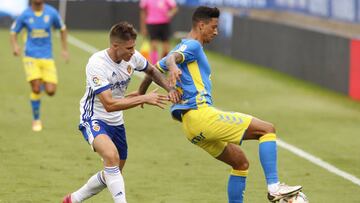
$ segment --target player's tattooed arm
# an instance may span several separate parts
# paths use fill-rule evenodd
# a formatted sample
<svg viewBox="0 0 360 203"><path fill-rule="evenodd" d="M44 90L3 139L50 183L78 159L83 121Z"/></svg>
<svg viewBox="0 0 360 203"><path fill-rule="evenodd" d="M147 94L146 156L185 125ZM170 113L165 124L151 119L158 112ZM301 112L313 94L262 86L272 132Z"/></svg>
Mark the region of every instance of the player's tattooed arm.
<svg viewBox="0 0 360 203"><path fill-rule="evenodd" d="M177 90L173 87L168 86L168 82L164 76L157 68L150 64L149 63L149 67L145 71L147 74L145 78L141 84L138 91L139 91L139 94L144 94L147 92L146 91L151 83L153 81L161 87L165 89L168 93L169 99L172 103L177 103L180 101L181 97L181 96Z"/></svg>
<svg viewBox="0 0 360 203"><path fill-rule="evenodd" d="M180 77L182 73L182 71L178 68L177 64L181 63L184 59L182 54L176 52L172 52L167 58L166 61L166 65L169 70L169 74L168 78L169 82L169 86L174 87L175 87L176 83L176 81L180 81Z"/></svg>

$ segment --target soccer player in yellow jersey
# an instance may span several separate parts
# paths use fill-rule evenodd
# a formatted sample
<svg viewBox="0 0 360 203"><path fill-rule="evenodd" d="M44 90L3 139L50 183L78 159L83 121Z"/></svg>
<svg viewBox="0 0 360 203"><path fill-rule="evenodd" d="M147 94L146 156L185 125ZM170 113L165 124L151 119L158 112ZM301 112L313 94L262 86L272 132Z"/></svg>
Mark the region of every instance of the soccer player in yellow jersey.
<svg viewBox="0 0 360 203"><path fill-rule="evenodd" d="M288 186L279 182L277 167L277 152L275 128L271 123L259 119L242 113L221 111L213 106L211 90L212 86L210 78L211 74L211 69L205 53L203 49L203 45L212 41L218 33L218 20L220 13L217 8L203 7L198 7L192 17L192 29L188 34L187 38L182 40L172 51L157 64L158 68L163 72L168 71L170 86L176 86L182 94L182 102L173 105L171 111L173 118L181 122L187 138L191 143L203 149L215 158L231 166L232 170L229 177L228 186L228 197L229 203L242 203L246 182L246 178L248 173L249 163L243 150L239 147L243 140L259 140L259 155L261 164L265 175L268 188L268 200L275 202L285 197L298 193L302 188L301 186ZM141 85L139 92L145 93L150 81L147 77Z"/></svg>
<svg viewBox="0 0 360 203"><path fill-rule="evenodd" d="M17 41L17 35L24 27L27 32L27 37L25 47L25 55L23 59L27 80L30 84L31 88L31 93L30 97L33 115L32 131L42 131L42 124L40 118L40 102L42 87L44 85L45 92L50 96L54 95L56 91L57 81L58 83L56 70L52 54L51 29L54 28L61 30L62 54L66 61L69 57L67 49L66 38L67 34L66 27L62 21L60 16L56 9L51 6L44 3L44 0L31 0L31 6L20 15L13 24L11 28L11 34L10 36L13 54L17 57L21 55L20 47Z"/></svg>

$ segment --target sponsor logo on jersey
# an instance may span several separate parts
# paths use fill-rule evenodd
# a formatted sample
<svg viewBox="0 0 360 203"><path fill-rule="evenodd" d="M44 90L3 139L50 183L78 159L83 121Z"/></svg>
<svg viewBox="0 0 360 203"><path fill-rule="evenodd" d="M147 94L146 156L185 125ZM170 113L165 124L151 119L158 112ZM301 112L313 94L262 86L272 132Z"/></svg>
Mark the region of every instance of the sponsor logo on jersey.
<svg viewBox="0 0 360 203"><path fill-rule="evenodd" d="M30 24L34 23L34 19L33 18L29 18L29 22Z"/></svg>
<svg viewBox="0 0 360 203"><path fill-rule="evenodd" d="M95 87L101 86L101 82L99 78L96 76L95 75L92 79L93 83L94 83Z"/></svg>
<svg viewBox="0 0 360 203"><path fill-rule="evenodd" d="M34 38L45 38L49 36L49 33L45 31L47 30L42 29L33 29L31 33L31 37Z"/></svg>
<svg viewBox="0 0 360 203"><path fill-rule="evenodd" d="M112 77L115 77L117 75L114 71L112 74Z"/></svg>
<svg viewBox="0 0 360 203"><path fill-rule="evenodd" d="M127 78L129 79L122 81L118 81L115 83L111 85L111 90L117 89L117 88L126 90L128 85L130 82L131 78Z"/></svg>

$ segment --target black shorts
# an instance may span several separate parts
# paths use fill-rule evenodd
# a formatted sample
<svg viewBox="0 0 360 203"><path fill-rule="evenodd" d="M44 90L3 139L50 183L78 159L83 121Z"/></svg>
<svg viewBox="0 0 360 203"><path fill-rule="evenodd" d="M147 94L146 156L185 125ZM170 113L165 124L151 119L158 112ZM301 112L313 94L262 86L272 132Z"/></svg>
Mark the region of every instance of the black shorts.
<svg viewBox="0 0 360 203"><path fill-rule="evenodd" d="M169 40L171 34L170 31L170 24L168 23L164 24L147 24L147 26L148 32L150 36L150 40L154 40L167 41Z"/></svg>

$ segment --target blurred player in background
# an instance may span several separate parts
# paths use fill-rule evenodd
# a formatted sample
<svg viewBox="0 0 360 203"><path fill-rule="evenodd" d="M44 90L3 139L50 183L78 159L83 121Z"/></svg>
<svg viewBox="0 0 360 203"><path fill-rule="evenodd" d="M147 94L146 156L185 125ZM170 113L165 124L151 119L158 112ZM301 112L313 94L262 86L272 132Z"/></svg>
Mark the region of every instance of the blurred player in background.
<svg viewBox="0 0 360 203"><path fill-rule="evenodd" d="M31 89L30 97L33 117L32 128L33 131L42 131L42 124L40 118L40 104L41 92L43 88L48 95L52 96L55 94L58 81L57 75L52 53L52 42L51 36L52 28L60 29L61 36L62 54L66 61L68 60L69 56L67 49L67 32L66 27L56 9L51 6L44 3L44 0L31 0L31 6L20 15L13 24L11 28L11 34L10 36L13 54L16 56L21 56L21 50L17 40L17 36L22 29L25 28L27 32L26 45L25 43L23 63L25 68L27 82L28 81L30 83Z"/></svg>
<svg viewBox="0 0 360 203"><path fill-rule="evenodd" d="M170 89L164 76L137 51L135 49L135 43L137 35L132 25L126 22L122 22L112 27L110 33L110 48L97 52L91 56L86 67L86 91L80 102L80 110L81 112L79 129L82 133L84 137L96 152L103 158L104 170L98 172L89 179L87 183L78 190L68 195L63 199L63 203L79 203L102 191L106 186L109 190L115 203L126 203L124 181L121 172L127 158L128 147L127 146L123 115L122 111L139 105L148 104L163 108L165 102L169 100L177 102L180 98L175 89ZM168 91L170 95L165 95L159 94L154 91L148 94L142 95L135 92L125 97L125 92L129 84L134 71L143 71L148 75L159 85Z"/></svg>
<svg viewBox="0 0 360 203"><path fill-rule="evenodd" d="M301 186L288 186L279 182L277 167L277 150L275 129L272 124L261 120L252 116L236 112L230 112L222 111L213 107L211 91L212 87L211 80L211 70L205 53L203 49L203 45L212 41L218 35L218 19L221 12L216 8L202 7L198 7L192 17L192 28L187 38L182 40L170 53L157 64L158 68L164 72L169 70L169 78L170 86L176 86L182 94L182 101L178 104L173 105L171 109L172 115L174 119L182 122L183 128L189 141L203 149L215 158L233 167L228 182L228 198L230 203L242 203L246 182L246 178L248 173L249 163L244 153L240 147L243 140L259 140L259 155L261 164L265 175L268 188L268 199L274 202L285 197L298 193L302 188ZM140 87L145 88L138 91L145 94L147 87L151 82L147 76Z"/></svg>
<svg viewBox="0 0 360 203"><path fill-rule="evenodd" d="M158 61L159 57L158 47L159 41L162 45L162 52L161 57L166 56L170 49L169 39L171 34L170 26L171 20L177 12L177 8L175 0L140 0L140 7L141 8L140 15L140 22L141 34L145 37L150 36L150 62L154 64Z"/></svg>

